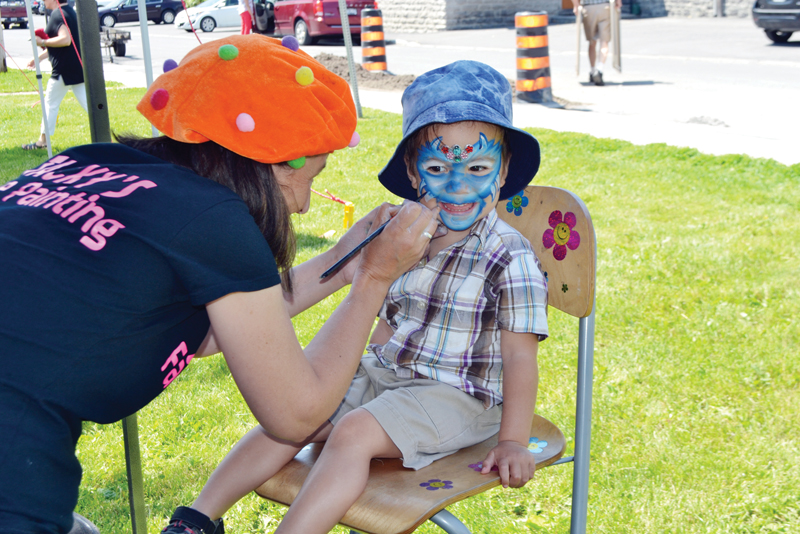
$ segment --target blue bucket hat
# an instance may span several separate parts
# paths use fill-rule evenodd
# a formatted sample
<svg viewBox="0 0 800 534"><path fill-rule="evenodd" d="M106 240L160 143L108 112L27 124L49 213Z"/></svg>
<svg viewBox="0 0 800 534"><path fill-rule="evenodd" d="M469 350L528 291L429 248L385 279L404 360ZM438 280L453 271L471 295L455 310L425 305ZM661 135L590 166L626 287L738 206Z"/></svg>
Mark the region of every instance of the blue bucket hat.
<svg viewBox="0 0 800 534"><path fill-rule="evenodd" d="M505 200L518 193L531 182L540 165L540 150L538 141L530 134L512 125L512 95L509 83L498 71L481 62L462 60L428 72L418 77L404 92L402 97L403 115L403 137L390 161L379 174L379 180L389 191L403 198L414 200L418 197L410 182L404 158L407 142L410 136L423 127L433 123L449 124L464 121L479 121L493 124L505 128L507 141L512 155L505 184L500 190L499 199Z"/></svg>

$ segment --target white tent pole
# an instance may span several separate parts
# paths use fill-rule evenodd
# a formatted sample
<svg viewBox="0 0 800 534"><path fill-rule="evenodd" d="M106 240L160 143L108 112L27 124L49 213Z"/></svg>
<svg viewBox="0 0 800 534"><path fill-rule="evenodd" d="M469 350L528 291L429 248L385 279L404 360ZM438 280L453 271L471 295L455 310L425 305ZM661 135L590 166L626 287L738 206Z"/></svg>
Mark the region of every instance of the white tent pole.
<svg viewBox="0 0 800 534"><path fill-rule="evenodd" d="M147 14L145 0L138 0L138 10L143 51L145 66L146 85L148 89L152 85L153 81L152 65L151 56L149 34ZM151 124L152 134L153 138L158 136L158 130Z"/></svg>
<svg viewBox="0 0 800 534"><path fill-rule="evenodd" d="M49 130L49 125L45 108L44 93L42 82L42 78L39 60L39 51L37 46L31 6L31 0L25 0L27 14L29 31L31 36L31 42L35 66L42 116L45 125L46 147L47 145L48 158L52 158L52 148ZM53 120L57 120L54 116Z"/></svg>
<svg viewBox="0 0 800 534"><path fill-rule="evenodd" d="M358 91L357 78L354 64L352 46L352 40L350 31L349 20L347 13L346 0L338 0L341 24L346 48L348 61L351 84L358 118L363 118Z"/></svg>

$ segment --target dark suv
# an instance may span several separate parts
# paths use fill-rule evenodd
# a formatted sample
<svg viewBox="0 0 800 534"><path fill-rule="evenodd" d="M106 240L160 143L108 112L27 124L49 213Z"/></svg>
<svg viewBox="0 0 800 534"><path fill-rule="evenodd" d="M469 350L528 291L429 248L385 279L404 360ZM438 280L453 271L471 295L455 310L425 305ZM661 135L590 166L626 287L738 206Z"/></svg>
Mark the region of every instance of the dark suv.
<svg viewBox="0 0 800 534"><path fill-rule="evenodd" d="M318 37L330 35L342 36L342 25L339 10L338 0L274 0L274 10L275 32L282 35L294 35L302 45L309 45L316 41ZM376 3L372 0L346 0L348 19L351 34L358 40L361 32L360 24L361 10L366 8L373 9Z"/></svg>
<svg viewBox="0 0 800 534"><path fill-rule="evenodd" d="M116 0L104 6L98 8L98 14L101 26L112 27L119 22L139 22L138 4L137 0ZM147 19L151 20L157 24L163 23L170 24L174 22L176 14L183 10L183 5L180 0L146 0Z"/></svg>
<svg viewBox="0 0 800 534"><path fill-rule="evenodd" d="M794 31L800 31L800 0L756 0L753 6L752 13L754 21L756 26L764 29L766 34L769 39L776 43L784 43L788 41Z"/></svg>

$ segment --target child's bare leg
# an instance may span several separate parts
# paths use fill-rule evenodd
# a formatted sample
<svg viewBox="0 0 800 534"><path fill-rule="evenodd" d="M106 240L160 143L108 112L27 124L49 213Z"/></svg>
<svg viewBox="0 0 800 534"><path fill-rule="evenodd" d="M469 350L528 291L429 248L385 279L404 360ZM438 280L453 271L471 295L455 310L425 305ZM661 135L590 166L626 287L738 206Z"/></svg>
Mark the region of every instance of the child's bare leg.
<svg viewBox="0 0 800 534"><path fill-rule="evenodd" d="M215 521L239 500L258 487L278 472L284 465L290 461L307 442L325 440L333 426L327 422L312 438L301 444L280 441L266 433L261 426L257 426L245 435L226 456L212 474L192 507Z"/></svg>
<svg viewBox="0 0 800 534"><path fill-rule="evenodd" d="M346 513L364 490L368 477L371 458L399 458L401 453L374 417L366 410L359 408L349 413L338 422L332 430L324 448L297 496L275 533L280 534L294 533L301 534L328 533Z"/></svg>

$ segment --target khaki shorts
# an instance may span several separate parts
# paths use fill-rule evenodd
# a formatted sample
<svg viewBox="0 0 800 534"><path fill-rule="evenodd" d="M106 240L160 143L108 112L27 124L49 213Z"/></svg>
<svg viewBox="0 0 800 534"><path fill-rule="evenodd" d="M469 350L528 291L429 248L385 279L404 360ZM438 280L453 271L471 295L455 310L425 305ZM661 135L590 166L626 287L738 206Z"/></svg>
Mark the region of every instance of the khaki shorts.
<svg viewBox="0 0 800 534"><path fill-rule="evenodd" d="M401 452L404 466L408 468L421 469L436 460L454 453L461 449L483 441L498 432L502 413L502 406L495 406L487 410L481 401L454 387L432 379L400 379L392 369L385 369L372 353L362 357L360 366L343 402L330 420L334 425L345 415L360 406L373 415Z"/></svg>
<svg viewBox="0 0 800 534"><path fill-rule="evenodd" d="M599 38L601 42L609 43L611 39L610 14L610 3L603 3L583 6L583 25L587 41L597 40Z"/></svg>

